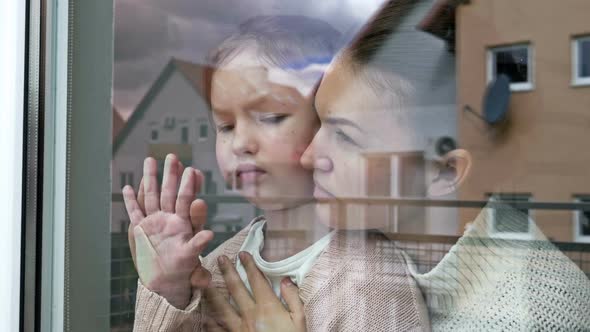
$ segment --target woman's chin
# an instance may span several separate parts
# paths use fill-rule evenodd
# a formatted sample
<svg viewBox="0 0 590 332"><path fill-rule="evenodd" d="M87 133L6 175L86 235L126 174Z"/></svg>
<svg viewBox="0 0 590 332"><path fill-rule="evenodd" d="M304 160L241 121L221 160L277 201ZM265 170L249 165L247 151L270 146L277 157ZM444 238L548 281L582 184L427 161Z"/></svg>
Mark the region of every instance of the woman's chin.
<svg viewBox="0 0 590 332"><path fill-rule="evenodd" d="M387 220L384 218L378 217L374 214L375 210L381 210L379 209L374 209L370 212L369 207L353 206L347 208L339 211L337 204L323 203L316 203L316 212L319 222L333 229L340 230L357 230L380 229L386 228L384 224Z"/></svg>

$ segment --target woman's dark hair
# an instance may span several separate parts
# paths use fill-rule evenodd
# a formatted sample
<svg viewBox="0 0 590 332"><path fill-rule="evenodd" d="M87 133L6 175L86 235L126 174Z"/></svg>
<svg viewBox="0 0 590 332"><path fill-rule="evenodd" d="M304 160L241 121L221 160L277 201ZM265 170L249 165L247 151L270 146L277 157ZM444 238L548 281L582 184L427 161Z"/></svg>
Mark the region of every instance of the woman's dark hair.
<svg viewBox="0 0 590 332"><path fill-rule="evenodd" d="M341 59L346 59L354 74L364 79L366 83L370 85L373 90L378 91L377 95L382 96L381 91L393 92L399 98L405 99L411 92L411 87L398 72L401 57L390 47L391 39L406 15L414 8L416 0L388 0L370 21L361 30L357 36L341 54Z"/></svg>

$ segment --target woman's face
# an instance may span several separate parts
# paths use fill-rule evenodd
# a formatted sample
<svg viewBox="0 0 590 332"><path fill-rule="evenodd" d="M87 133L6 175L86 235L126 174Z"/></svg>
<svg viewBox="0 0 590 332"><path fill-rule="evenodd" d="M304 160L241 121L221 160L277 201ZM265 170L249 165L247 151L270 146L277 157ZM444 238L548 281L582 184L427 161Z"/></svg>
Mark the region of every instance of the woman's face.
<svg viewBox="0 0 590 332"><path fill-rule="evenodd" d="M311 200L313 186L311 170L303 168L299 162L301 155L311 140L318 127L318 121L309 98L303 98L295 89L268 81L268 66L258 60L257 53L244 51L214 73L212 78L211 101L216 129L216 153L219 166L226 180L241 194L261 209L279 209L298 204L303 199ZM295 197L300 199L290 200L277 204L265 204L263 198Z"/></svg>
<svg viewBox="0 0 590 332"><path fill-rule="evenodd" d="M340 58L326 73L317 92L315 102L316 109L322 125L301 159L303 166L314 170L314 197L321 198L367 197L368 177L365 160L366 155L371 152L401 151L407 148L413 139L404 128L404 123L401 117L394 116L401 104L397 94L389 91L379 92L376 87L368 84L364 76L352 71L348 61ZM348 217L335 216L335 207L328 204L318 204L318 212L322 221L332 227L352 229L379 228L384 225L366 223L369 218L364 218L359 209L347 208ZM389 176L389 170L383 170L386 174L371 174L371 177Z"/></svg>

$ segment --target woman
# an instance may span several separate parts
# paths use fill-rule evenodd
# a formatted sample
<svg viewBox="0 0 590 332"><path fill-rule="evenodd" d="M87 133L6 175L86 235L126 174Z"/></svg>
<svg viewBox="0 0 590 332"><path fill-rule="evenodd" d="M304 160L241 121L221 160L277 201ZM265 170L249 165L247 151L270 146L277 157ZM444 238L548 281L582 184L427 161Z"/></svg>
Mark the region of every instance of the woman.
<svg viewBox="0 0 590 332"><path fill-rule="evenodd" d="M582 331L590 329L590 282L580 269L548 241L532 222L533 241L514 241L498 239L489 235L491 210L502 217L502 226L517 229L519 219L528 218L509 206L495 204L485 208L437 266L426 274L412 272L427 301L433 331L559 330L566 331ZM304 165L314 170L315 196L323 200L362 195L362 183L367 183L366 173L359 162L367 152L412 150L419 132L417 123L423 118L416 116L412 107L412 94L420 83L402 75L404 68L395 66L398 54L388 47L401 16L408 8L401 1L390 1L352 45L337 57L323 78L316 94L315 106L321 121L321 127L301 159ZM429 197L440 197L456 191L466 178L472 165L469 151L455 150L448 153L441 162L430 164L435 175L425 189ZM345 213L334 204L322 204L317 207L329 227L345 229L382 228L387 226L382 219L363 219L357 217L366 213L366 208L359 206L348 207Z"/></svg>

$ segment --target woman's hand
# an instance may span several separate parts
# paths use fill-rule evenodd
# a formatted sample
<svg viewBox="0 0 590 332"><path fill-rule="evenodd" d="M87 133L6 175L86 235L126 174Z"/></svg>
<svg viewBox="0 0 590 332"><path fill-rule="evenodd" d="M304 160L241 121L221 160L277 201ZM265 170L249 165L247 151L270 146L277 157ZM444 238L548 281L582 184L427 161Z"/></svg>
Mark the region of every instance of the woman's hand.
<svg viewBox="0 0 590 332"><path fill-rule="evenodd" d="M219 256L218 263L230 295L237 306L237 310L231 305L225 297L213 288L209 288L205 292L206 300L211 308L211 317L207 321L207 326L210 331L221 331L228 330L232 332L245 331L264 331L297 332L306 331L304 308L298 294L298 289L289 278L284 278L281 283L281 295L288 307L287 309L273 291L264 275L258 270L251 255L245 252L240 252L239 257L245 269L253 294L251 295L240 278L234 266L226 256Z"/></svg>
<svg viewBox="0 0 590 332"><path fill-rule="evenodd" d="M206 206L203 201L194 199L200 185L201 177L197 171L189 167L183 171L180 163L174 155L168 155L165 162L161 194L158 189L156 160L147 157L144 164L144 174L138 200L131 186L126 186L123 190L125 205L131 221L129 229L129 239L132 256L142 283L149 289L161 295L173 306L184 310L191 298L191 272L202 270L198 256L213 236L212 232L201 230L206 218ZM210 277L208 273L201 273L200 287L206 287ZM200 211L200 218L191 218L192 211Z"/></svg>

